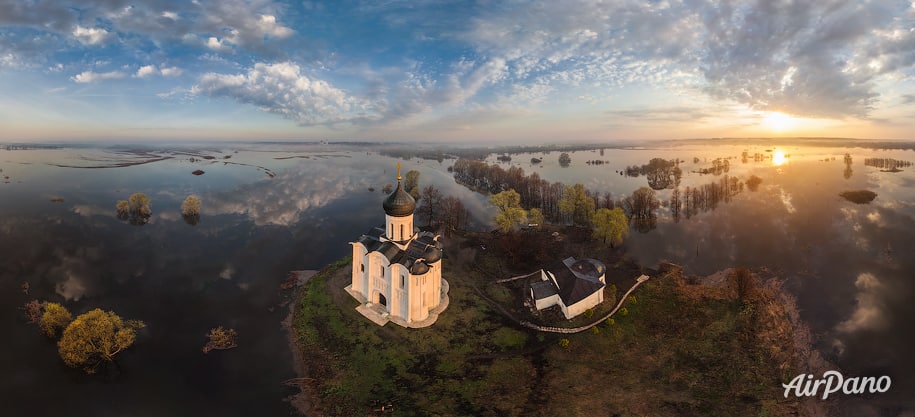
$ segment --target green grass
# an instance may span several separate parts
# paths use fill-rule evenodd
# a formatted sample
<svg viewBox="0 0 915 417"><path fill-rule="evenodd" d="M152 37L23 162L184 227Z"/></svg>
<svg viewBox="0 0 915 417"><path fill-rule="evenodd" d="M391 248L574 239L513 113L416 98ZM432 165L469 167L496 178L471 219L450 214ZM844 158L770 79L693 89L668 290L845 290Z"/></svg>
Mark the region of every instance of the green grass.
<svg viewBox="0 0 915 417"><path fill-rule="evenodd" d="M391 324L379 327L355 312L356 301L333 296L346 280L338 278L328 285L334 271L349 264L345 259L312 278L303 290L294 319L298 342L309 362L309 375L315 379L325 414L333 416L368 415L382 404L394 403L394 415L469 416L636 415L668 416L683 415L788 415L793 404L781 401L781 381L762 348L753 345L753 312L732 301L687 298L670 279L659 278L638 288L637 300L626 300L627 316L616 315L613 324L601 323L598 331L569 335L538 334L510 324L474 292L465 279L449 278L451 304L434 325L424 329L407 329ZM560 336L569 339L569 348L560 347Z"/></svg>

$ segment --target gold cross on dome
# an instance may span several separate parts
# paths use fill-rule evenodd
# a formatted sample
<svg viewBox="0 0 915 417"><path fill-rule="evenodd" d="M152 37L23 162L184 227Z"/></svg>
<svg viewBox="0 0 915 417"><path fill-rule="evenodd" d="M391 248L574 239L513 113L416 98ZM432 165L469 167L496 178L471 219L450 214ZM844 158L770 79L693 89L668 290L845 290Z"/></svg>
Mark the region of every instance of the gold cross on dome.
<svg viewBox="0 0 915 417"><path fill-rule="evenodd" d="M401 164L399 163L397 163L397 180L400 181L402 180L401 173Z"/></svg>

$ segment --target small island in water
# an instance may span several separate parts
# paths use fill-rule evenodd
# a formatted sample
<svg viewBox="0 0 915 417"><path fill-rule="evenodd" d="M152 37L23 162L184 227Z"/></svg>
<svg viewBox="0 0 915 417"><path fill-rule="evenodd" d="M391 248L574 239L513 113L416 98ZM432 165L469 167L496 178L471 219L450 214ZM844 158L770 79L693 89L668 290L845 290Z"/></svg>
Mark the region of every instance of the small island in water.
<svg viewBox="0 0 915 417"><path fill-rule="evenodd" d="M623 247L612 247L583 227L535 224L491 233L453 230L443 239L442 277L449 283L449 305L428 328L414 329L364 317L367 308L385 317L396 295L387 291L400 280L366 290L373 294L357 301L348 293L355 276L365 274L364 261L347 256L299 285L288 324L301 376L289 382L303 391L291 401L304 415L477 415L522 416L588 415L756 415L785 416L806 415L812 407L823 407L802 399L784 399L781 382L801 371L828 365L812 351L809 331L801 320L793 298L782 289L782 280L767 271L733 267L705 277L690 275L674 263L664 262L656 269L644 268L627 256ZM533 297L531 271L562 258L584 255L600 268L602 283L600 302L571 317L557 306L539 310ZM386 243L387 226L376 238ZM409 285L423 277L410 273ZM489 201L499 203L501 193Z"/></svg>

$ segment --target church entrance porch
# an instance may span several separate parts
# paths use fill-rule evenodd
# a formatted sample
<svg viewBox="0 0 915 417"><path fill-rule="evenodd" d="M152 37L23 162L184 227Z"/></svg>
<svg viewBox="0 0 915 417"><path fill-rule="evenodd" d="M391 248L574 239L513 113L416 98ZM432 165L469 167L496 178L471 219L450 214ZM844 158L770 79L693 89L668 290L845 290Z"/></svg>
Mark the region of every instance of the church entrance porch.
<svg viewBox="0 0 915 417"><path fill-rule="evenodd" d="M378 299L377 303L381 305L386 307L387 306L386 302L386 298L383 294L379 293L378 294Z"/></svg>

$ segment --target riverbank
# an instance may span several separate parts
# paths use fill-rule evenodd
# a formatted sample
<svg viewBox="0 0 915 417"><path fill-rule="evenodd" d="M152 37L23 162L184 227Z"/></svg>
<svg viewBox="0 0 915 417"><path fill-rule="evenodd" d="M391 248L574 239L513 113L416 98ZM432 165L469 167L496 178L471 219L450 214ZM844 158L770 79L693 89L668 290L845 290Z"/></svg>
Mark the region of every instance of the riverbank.
<svg viewBox="0 0 915 417"><path fill-rule="evenodd" d="M445 277L451 284L451 306L430 329L413 329L374 325L353 310L357 303L342 291L349 276L348 258L309 280L300 290L294 306L293 341L300 354L303 386L312 406L305 415L375 415L394 410L400 415L520 415L601 414L674 416L688 414L717 415L816 415L815 408L796 399L783 399L781 383L791 378L804 358L802 329L785 311L780 287L756 273L748 281L727 270L719 281L703 283L701 278L685 276L676 265L666 265L659 271L649 271L651 278L625 304L625 313L584 333L569 335L546 334L522 328L490 302L503 303L506 311L518 308L521 302L476 267L494 268L493 261L502 258L494 246L483 250L474 238L463 237L446 240ZM639 269L617 252L618 261L607 267L615 271Z"/></svg>

